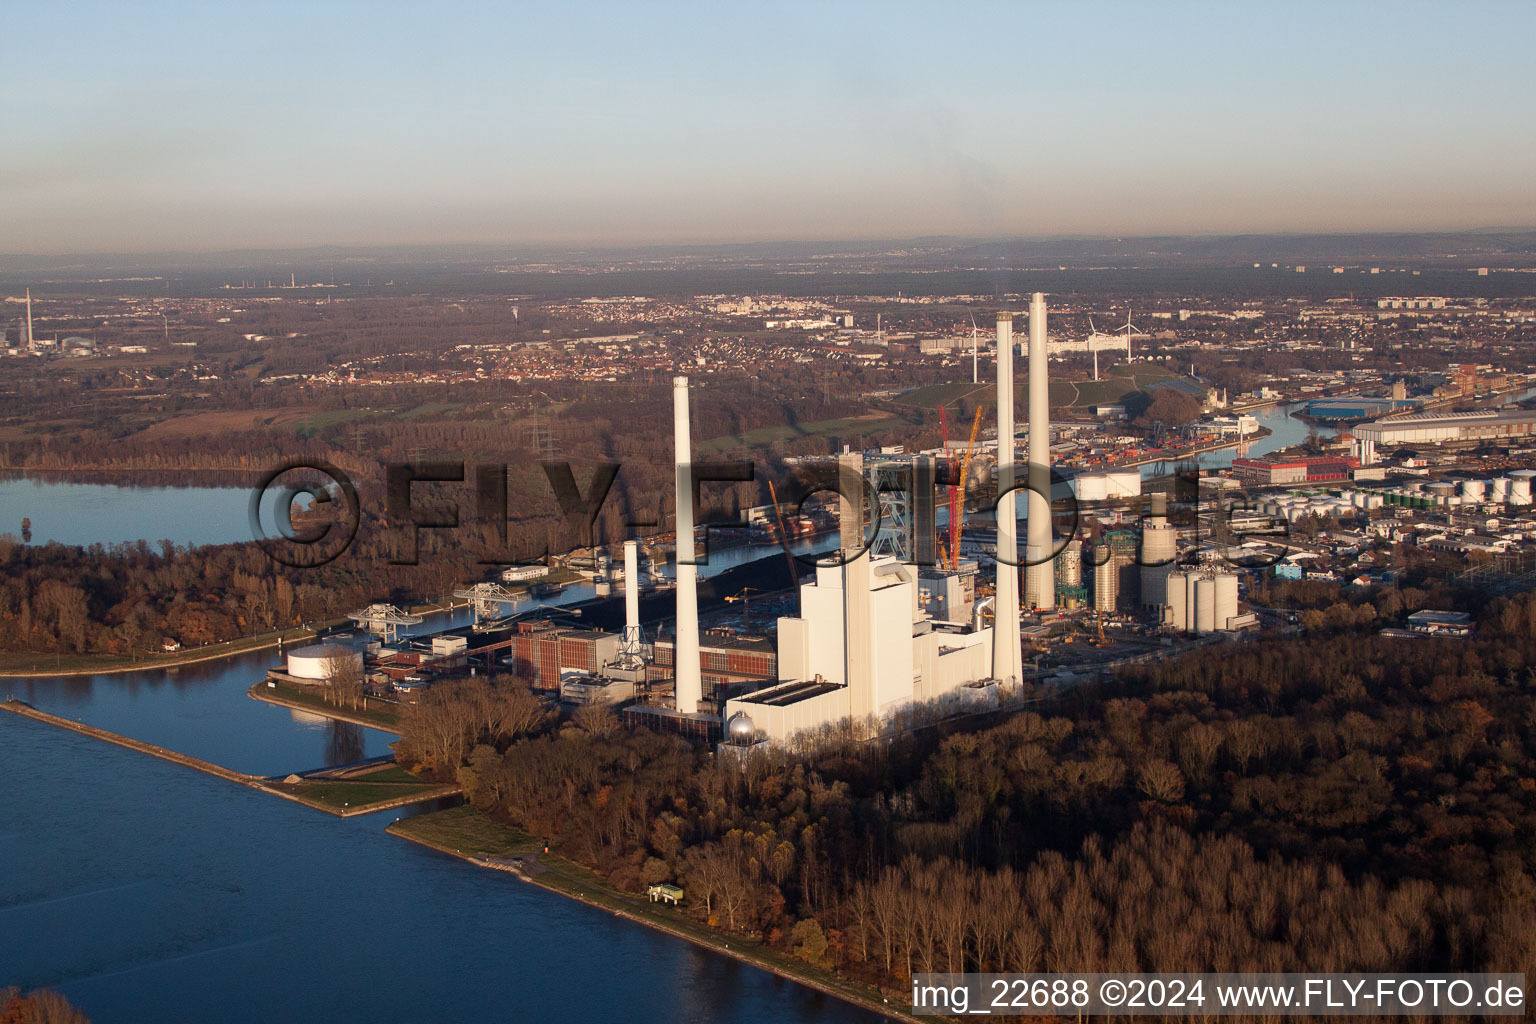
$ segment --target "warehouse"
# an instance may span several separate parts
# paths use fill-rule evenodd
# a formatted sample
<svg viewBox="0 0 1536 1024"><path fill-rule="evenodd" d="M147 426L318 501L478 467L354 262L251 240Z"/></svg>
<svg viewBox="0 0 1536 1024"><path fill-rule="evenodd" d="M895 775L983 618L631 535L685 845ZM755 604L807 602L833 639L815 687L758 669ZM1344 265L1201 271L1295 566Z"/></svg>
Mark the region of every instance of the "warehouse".
<svg viewBox="0 0 1536 1024"><path fill-rule="evenodd" d="M1399 445L1415 445L1486 441L1507 442L1514 438L1536 436L1536 410L1515 410L1433 414L1419 414L1395 417L1357 426L1354 431L1354 453L1361 465L1373 465L1383 451L1389 453Z"/></svg>

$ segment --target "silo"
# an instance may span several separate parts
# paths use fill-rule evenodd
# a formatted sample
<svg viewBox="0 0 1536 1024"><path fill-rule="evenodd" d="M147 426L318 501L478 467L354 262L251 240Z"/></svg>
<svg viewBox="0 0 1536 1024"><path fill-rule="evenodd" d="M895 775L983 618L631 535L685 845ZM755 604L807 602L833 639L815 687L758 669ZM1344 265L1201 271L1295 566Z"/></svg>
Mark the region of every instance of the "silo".
<svg viewBox="0 0 1536 1024"><path fill-rule="evenodd" d="M1064 587L1082 587L1082 565L1083 557L1082 542L1080 538L1072 537L1064 546L1056 561L1058 583Z"/></svg>
<svg viewBox="0 0 1536 1024"><path fill-rule="evenodd" d="M1202 635L1214 632L1216 628L1216 581L1209 577L1201 577L1194 580L1195 600L1195 632Z"/></svg>
<svg viewBox="0 0 1536 1024"><path fill-rule="evenodd" d="M1189 630L1188 603L1189 597L1188 590L1189 576L1185 573L1176 572L1169 575L1166 581L1166 597L1167 603L1164 608L1163 623L1182 632Z"/></svg>
<svg viewBox="0 0 1536 1024"><path fill-rule="evenodd" d="M1162 606L1166 600L1166 580L1173 569L1177 551L1177 528L1166 519L1166 495L1158 493L1151 496L1151 515L1142 532L1142 542L1140 576L1142 604L1154 607Z"/></svg>
<svg viewBox="0 0 1536 1024"><path fill-rule="evenodd" d="M1216 605L1215 622L1216 628L1224 630L1231 628L1231 622L1238 614L1238 577L1231 573L1222 573L1215 577L1216 589L1215 593Z"/></svg>
<svg viewBox="0 0 1536 1024"><path fill-rule="evenodd" d="M1096 547L1094 556L1095 560L1093 575L1093 601L1095 610L1115 612L1117 603L1119 566L1114 557L1109 544L1101 543Z"/></svg>

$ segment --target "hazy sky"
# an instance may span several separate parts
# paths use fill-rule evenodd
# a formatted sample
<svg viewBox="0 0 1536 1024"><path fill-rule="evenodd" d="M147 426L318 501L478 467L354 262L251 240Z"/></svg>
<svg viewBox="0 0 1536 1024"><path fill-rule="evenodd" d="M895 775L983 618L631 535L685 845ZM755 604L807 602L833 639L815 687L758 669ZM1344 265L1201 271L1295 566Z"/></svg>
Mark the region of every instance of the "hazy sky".
<svg viewBox="0 0 1536 1024"><path fill-rule="evenodd" d="M11 0L0 40L0 253L426 242L651 242L1022 234L1446 229L1536 224L1536 3L1074 3L977 5L870 3L585 4L61 2Z"/></svg>

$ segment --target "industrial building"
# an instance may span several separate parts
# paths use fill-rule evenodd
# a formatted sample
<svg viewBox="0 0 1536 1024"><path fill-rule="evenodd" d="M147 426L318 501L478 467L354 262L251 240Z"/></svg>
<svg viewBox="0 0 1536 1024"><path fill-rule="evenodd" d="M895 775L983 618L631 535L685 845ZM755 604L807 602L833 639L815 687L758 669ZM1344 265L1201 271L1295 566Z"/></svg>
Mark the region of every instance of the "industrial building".
<svg viewBox="0 0 1536 1024"><path fill-rule="evenodd" d="M967 568L921 570L889 553L864 551L863 462L855 455L840 458L840 477L858 484L840 488L840 558L824 561L799 589L800 614L778 619L778 683L726 701L725 718L729 745L742 748L761 742L784 742L801 733L846 722L863 731L879 731L906 710L924 706L943 710L995 705L999 688L1022 681L1017 494L1014 460L1012 313L999 313L996 324L998 412L996 584L992 604L994 626L984 624L984 608L974 603L974 572ZM1049 505L1050 475L1046 318L1044 295L1036 292L1030 304L1027 558L1024 595L1032 607L1053 608L1057 591ZM906 522L890 536L897 549L922 554L925 510L901 507ZM924 466L910 463L914 494L932 493ZM683 620L680 613L678 659L682 659Z"/></svg>
<svg viewBox="0 0 1536 1024"><path fill-rule="evenodd" d="M800 587L801 615L778 619L778 667L781 683L727 702L726 721L744 714L764 738L784 741L797 732L847 719L876 728L912 704L935 702L969 686L966 702L986 699L985 685L992 675L992 629L969 623L948 623L927 619L920 610L916 570L890 557L876 558L865 553L838 565L819 564L815 578Z"/></svg>
<svg viewBox="0 0 1536 1024"><path fill-rule="evenodd" d="M1135 607L1140 602L1140 573L1137 564L1137 543L1135 533L1129 530L1113 530L1104 532L1093 554L1093 606L1096 611L1113 613Z"/></svg>
<svg viewBox="0 0 1536 1024"><path fill-rule="evenodd" d="M1141 494L1142 477L1138 468L1103 470L1078 473L1069 478L1068 483L1075 498L1081 502L1114 500L1136 497Z"/></svg>
<svg viewBox="0 0 1536 1024"><path fill-rule="evenodd" d="M1399 446L1418 446L1451 442L1475 442L1492 441L1506 443L1514 439L1536 435L1536 410L1490 411L1461 413L1428 413L1400 416L1359 425L1353 430L1353 453L1361 465L1374 465L1383 453L1389 454Z"/></svg>
<svg viewBox="0 0 1536 1024"><path fill-rule="evenodd" d="M1235 458L1232 463L1233 474L1243 481L1260 485L1277 485L1348 480L1361 463L1356 458L1342 456L1292 457Z"/></svg>
<svg viewBox="0 0 1536 1024"><path fill-rule="evenodd" d="M1164 607L1163 623L1174 630L1202 635L1241 628L1247 621L1239 615L1237 575L1230 573L1201 571L1174 572L1167 577L1167 602Z"/></svg>

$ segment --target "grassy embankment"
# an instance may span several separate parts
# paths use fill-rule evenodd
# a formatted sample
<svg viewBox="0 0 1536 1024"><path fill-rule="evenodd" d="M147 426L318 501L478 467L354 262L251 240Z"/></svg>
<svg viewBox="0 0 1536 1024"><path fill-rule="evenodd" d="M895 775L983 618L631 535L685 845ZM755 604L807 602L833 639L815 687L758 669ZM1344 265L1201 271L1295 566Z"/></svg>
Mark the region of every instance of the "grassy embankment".
<svg viewBox="0 0 1536 1024"><path fill-rule="evenodd" d="M341 777L307 778L297 782L269 780L267 788L321 810L348 816L455 794L459 791L457 786L437 784L421 780L393 763L384 763L375 767L365 768Z"/></svg>
<svg viewBox="0 0 1536 1024"><path fill-rule="evenodd" d="M106 674L176 667L233 656L276 646L281 641L286 644L309 639L315 635L315 628L295 627L290 629L275 631L163 654L77 654L18 652L0 652L0 676ZM329 628L347 620L342 619L321 624L318 628Z"/></svg>
<svg viewBox="0 0 1536 1024"><path fill-rule="evenodd" d="M399 716L396 711L367 707L361 709L341 708L327 701L317 693L281 683L270 684L265 679L251 686L247 693L251 698L273 704L398 734L399 730Z"/></svg>
<svg viewBox="0 0 1536 1024"><path fill-rule="evenodd" d="M894 1019L915 1020L886 1001L879 990L750 939L725 933L691 917L685 910L615 889L595 872L557 855L542 853L542 843L518 830L498 824L471 806L464 805L446 810L402 819L387 827L389 833L467 860L525 857L526 869L517 873L525 880L636 922L646 925Z"/></svg>

